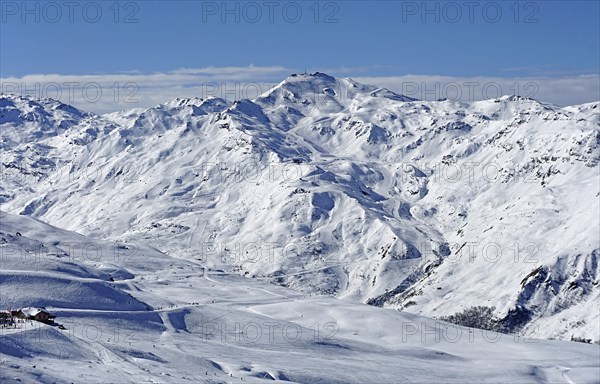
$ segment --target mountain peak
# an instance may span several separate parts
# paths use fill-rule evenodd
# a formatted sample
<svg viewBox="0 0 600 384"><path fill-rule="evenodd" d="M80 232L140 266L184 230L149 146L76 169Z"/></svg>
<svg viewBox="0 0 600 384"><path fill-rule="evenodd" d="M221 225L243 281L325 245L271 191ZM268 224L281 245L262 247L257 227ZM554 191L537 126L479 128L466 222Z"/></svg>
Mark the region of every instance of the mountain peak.
<svg viewBox="0 0 600 384"><path fill-rule="evenodd" d="M26 122L47 125L53 125L59 128L66 128L75 124L79 120L94 115L89 113L82 111L73 106L51 98L38 98L28 95L0 94L0 124L12 124L19 125Z"/></svg>
<svg viewBox="0 0 600 384"><path fill-rule="evenodd" d="M334 77L321 72L315 72L313 73L291 74L292 75L288 76L284 82L291 79L319 79L328 81L332 81L332 82L336 80Z"/></svg>
<svg viewBox="0 0 600 384"><path fill-rule="evenodd" d="M356 98L362 100L369 97L404 102L408 102L418 100L394 92L388 89L366 84L360 83L350 78L337 78L321 72L292 74L276 86L256 99L258 104L285 104L289 103L324 107L328 110L342 109L348 107L350 102Z"/></svg>
<svg viewBox="0 0 600 384"><path fill-rule="evenodd" d="M332 86L336 85L338 81L335 77L319 72L312 73L292 74L285 79L275 88L280 87L290 87L297 88L301 83L301 88L305 89L310 88L326 86Z"/></svg>

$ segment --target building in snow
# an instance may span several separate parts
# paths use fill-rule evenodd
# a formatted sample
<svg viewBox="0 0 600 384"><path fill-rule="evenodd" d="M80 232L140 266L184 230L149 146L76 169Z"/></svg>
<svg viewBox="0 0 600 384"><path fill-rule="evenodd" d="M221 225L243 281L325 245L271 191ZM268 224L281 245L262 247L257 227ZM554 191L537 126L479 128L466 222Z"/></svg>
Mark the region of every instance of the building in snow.
<svg viewBox="0 0 600 384"><path fill-rule="evenodd" d="M32 308L29 307L25 308L21 308L17 313L17 317L24 319L34 320L47 323L52 323L56 316L47 311L45 308Z"/></svg>
<svg viewBox="0 0 600 384"><path fill-rule="evenodd" d="M5 326L10 326L14 325L14 319L10 311L0 311L0 326L7 327Z"/></svg>

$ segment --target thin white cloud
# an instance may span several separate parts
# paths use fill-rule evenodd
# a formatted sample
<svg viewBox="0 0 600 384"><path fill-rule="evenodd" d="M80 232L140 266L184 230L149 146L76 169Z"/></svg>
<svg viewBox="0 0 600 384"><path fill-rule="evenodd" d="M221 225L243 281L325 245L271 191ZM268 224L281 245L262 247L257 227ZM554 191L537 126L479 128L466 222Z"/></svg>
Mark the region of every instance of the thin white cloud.
<svg viewBox="0 0 600 384"><path fill-rule="evenodd" d="M134 71L109 74L71 75L49 74L32 74L20 77L0 78L0 92L56 98L87 111L103 113L124 109L153 106L178 97L201 97L214 96L230 99L253 98L267 91L290 74L299 71L279 66L249 66L243 67L222 67L182 68L171 71L146 74ZM406 75L402 76L352 76L356 81L388 88L396 92L420 99L431 100L446 98L467 101L486 99L508 94L517 94L560 105L571 105L600 100L600 77L596 75L579 75L556 77L456 77L428 75ZM346 77L366 73L366 67L357 68L343 67L320 71Z"/></svg>
<svg viewBox="0 0 600 384"><path fill-rule="evenodd" d="M450 99L464 101L474 101L498 97L504 95L519 95L562 106L586 103L600 100L600 75L579 75L556 77L487 77L483 76L473 77L430 76L426 75L406 75L404 76L378 77L355 77L355 81L377 85L408 96L424 100Z"/></svg>
<svg viewBox="0 0 600 384"><path fill-rule="evenodd" d="M182 68L171 71L146 74L133 71L109 74L72 75L50 74L32 74L19 77L0 78L0 92L34 96L40 98L51 97L76 106L84 110L99 113L111 112L116 110L152 106L179 97L202 97L215 96L230 99L253 98L265 92L290 74L290 70L280 66L261 67L251 66L245 67L224 67Z"/></svg>

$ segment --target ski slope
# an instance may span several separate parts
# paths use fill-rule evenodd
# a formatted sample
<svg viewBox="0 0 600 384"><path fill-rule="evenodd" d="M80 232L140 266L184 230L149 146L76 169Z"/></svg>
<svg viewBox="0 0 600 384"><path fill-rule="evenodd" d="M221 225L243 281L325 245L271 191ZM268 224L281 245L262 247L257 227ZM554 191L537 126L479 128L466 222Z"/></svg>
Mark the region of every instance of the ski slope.
<svg viewBox="0 0 600 384"><path fill-rule="evenodd" d="M2 329L0 336L0 382L13 382L145 382L178 383L296 382L301 383L495 382L512 383L538 382L595 383L600 377L600 346L562 341L538 340L527 334L509 335L464 328L416 315L318 295L309 295L266 282L206 268L199 263L170 257L159 251L136 243L126 244L95 240L51 226L31 218L1 212L0 231L2 266L0 273L2 306L38 305L42 297L65 329L38 323L26 324L17 329ZM14 283L16 274L23 277Z"/></svg>

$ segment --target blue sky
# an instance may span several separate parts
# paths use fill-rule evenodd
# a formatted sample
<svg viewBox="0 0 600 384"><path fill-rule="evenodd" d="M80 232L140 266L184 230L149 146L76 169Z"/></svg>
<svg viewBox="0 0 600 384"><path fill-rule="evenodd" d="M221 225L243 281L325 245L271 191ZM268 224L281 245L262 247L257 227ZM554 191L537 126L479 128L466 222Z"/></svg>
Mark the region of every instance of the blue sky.
<svg viewBox="0 0 600 384"><path fill-rule="evenodd" d="M322 71L345 77L394 77L410 75L467 78L479 77L500 78L563 78L584 75L598 75L600 64L600 1L503 1L493 2L437 1L308 1L236 2L208 1L121 1L81 1L71 10L61 2L41 2L3 1L1 5L0 36L0 78L12 80L35 74L79 75L142 74L170 73L185 68L278 68L263 77L275 80L295 71ZM224 70L227 76L235 78L231 70Z"/></svg>

